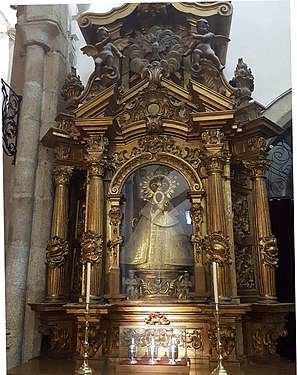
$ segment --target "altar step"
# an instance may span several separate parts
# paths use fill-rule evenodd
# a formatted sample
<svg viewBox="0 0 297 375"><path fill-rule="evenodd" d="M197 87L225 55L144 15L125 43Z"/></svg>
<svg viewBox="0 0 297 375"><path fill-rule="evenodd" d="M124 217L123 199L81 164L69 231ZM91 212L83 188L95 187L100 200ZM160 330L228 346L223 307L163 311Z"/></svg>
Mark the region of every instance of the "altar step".
<svg viewBox="0 0 297 375"><path fill-rule="evenodd" d="M9 370L8 371L7 375L75 375L75 368L77 368L76 362L64 360L56 360L45 358L35 358L21 365ZM240 366L227 364L224 365L229 375L296 375L296 365L288 360L280 358L280 360L272 363L258 364L245 364ZM116 364L91 363L91 367L94 369L93 375L116 375ZM199 365L191 365L189 375L210 375L215 366ZM121 373L121 375L131 375L131 371L125 374ZM172 368L171 374L174 375L174 368ZM141 375L145 375L147 372L141 372Z"/></svg>

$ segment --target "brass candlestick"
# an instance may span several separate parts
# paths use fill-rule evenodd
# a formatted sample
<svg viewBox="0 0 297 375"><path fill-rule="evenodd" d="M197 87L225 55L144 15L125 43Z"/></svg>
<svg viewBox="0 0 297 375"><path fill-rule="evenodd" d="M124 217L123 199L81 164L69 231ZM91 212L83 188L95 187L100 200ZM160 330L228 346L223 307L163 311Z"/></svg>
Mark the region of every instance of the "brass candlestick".
<svg viewBox="0 0 297 375"><path fill-rule="evenodd" d="M85 316L85 332L83 346L84 353L83 356L83 363L81 367L75 371L75 374L80 375L89 375L93 374L93 371L88 362L89 358L89 341L88 337L89 325L89 303L86 303Z"/></svg>
<svg viewBox="0 0 297 375"><path fill-rule="evenodd" d="M215 310L216 310L215 314L216 318L217 334L217 346L218 360L218 364L216 368L211 372L211 375L228 375L228 373L224 367L223 364L222 345L221 341L220 332L220 319L219 308L219 304L217 301L215 304Z"/></svg>

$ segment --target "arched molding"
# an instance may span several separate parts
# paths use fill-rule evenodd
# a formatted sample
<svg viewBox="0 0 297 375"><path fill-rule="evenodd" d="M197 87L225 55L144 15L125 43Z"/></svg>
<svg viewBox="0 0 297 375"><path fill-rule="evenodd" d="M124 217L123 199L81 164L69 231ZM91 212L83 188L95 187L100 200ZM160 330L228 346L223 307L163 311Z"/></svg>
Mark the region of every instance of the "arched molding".
<svg viewBox="0 0 297 375"><path fill-rule="evenodd" d="M184 160L180 157L163 152L153 154L149 152L145 152L130 159L126 162L117 170L110 183L109 190L110 195L120 194L122 190L123 186L125 182L129 176L140 168L146 166L157 164L164 165L172 168L181 174L185 179L188 185L191 192L203 193L202 184L201 180L197 172L188 162Z"/></svg>

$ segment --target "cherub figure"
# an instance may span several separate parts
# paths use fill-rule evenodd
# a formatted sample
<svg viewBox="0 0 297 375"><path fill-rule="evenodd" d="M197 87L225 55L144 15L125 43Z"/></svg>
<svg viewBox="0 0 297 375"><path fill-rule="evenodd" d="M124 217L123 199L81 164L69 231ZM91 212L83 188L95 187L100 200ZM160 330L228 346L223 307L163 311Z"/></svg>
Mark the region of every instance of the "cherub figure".
<svg viewBox="0 0 297 375"><path fill-rule="evenodd" d="M122 280L122 284L126 287L126 291L127 299L133 299L138 298L139 294L138 288L139 284L139 280L135 274L136 273L132 270L129 270L128 273L128 277L123 277Z"/></svg>
<svg viewBox="0 0 297 375"><path fill-rule="evenodd" d="M177 282L177 289L178 299L190 299L190 288L192 288L194 284L193 279L193 277L187 272L183 273L185 274L179 276Z"/></svg>
<svg viewBox="0 0 297 375"><path fill-rule="evenodd" d="M102 67L105 66L109 67L113 67L114 55L116 55L120 58L126 58L111 41L109 33L106 27L99 27L96 32L97 38L97 42L95 46L91 45L84 46L81 50L85 54L94 58L95 66L95 74L97 78L100 78L101 76Z"/></svg>
<svg viewBox="0 0 297 375"><path fill-rule="evenodd" d="M184 54L185 57L191 54L192 69L198 71L200 67L200 58L206 58L212 61L217 68L221 71L225 68L224 67L215 53L211 46L213 40L218 37L228 39L223 36L219 36L209 31L209 24L207 20L203 19L199 19L196 24L197 34L192 33L194 40L192 44L188 50Z"/></svg>

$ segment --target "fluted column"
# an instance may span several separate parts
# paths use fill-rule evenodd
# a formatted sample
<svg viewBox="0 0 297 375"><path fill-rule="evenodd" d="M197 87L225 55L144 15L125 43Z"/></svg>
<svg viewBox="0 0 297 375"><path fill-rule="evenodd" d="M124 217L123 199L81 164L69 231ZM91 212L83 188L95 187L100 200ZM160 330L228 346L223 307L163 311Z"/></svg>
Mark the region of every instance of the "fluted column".
<svg viewBox="0 0 297 375"><path fill-rule="evenodd" d="M91 135L88 140L87 153L87 164L88 178L86 202L86 207L85 230L81 240L81 258L83 266L82 273L82 296L85 296L86 263L91 261L91 284L90 293L92 301L101 301L103 290L102 280L103 274L102 260L103 256L103 228L104 206L104 187L103 180L105 165L104 153L108 144L108 139L100 135Z"/></svg>
<svg viewBox="0 0 297 375"><path fill-rule="evenodd" d="M275 302L277 301L275 284L275 269L278 263L278 252L276 238L272 235L266 186L265 181L265 174L269 168L270 162L264 157L260 157L256 160L246 161L242 162L249 172L252 183L252 190L254 214L254 225L256 244L257 261L259 273L259 288L260 300L267 303Z"/></svg>
<svg viewBox="0 0 297 375"><path fill-rule="evenodd" d="M67 240L68 218L69 194L68 188L69 184L69 179L73 171L73 167L67 166L55 166L53 169L53 175L55 183L55 193L52 219L51 238L48 243L46 253L47 275L47 292L46 301L51 302L64 301L65 265L66 260L69 250L69 245Z"/></svg>
<svg viewBox="0 0 297 375"><path fill-rule="evenodd" d="M204 237L204 244L208 260L217 262L218 266L218 291L221 301L230 301L230 283L229 266L230 262L229 239L227 235L227 224L225 212L225 207L223 181L223 173L228 154L225 150L223 140L225 134L218 129L211 129L202 133L202 138L205 144L205 149L202 156L207 176L206 190L207 214L207 230L208 234Z"/></svg>

